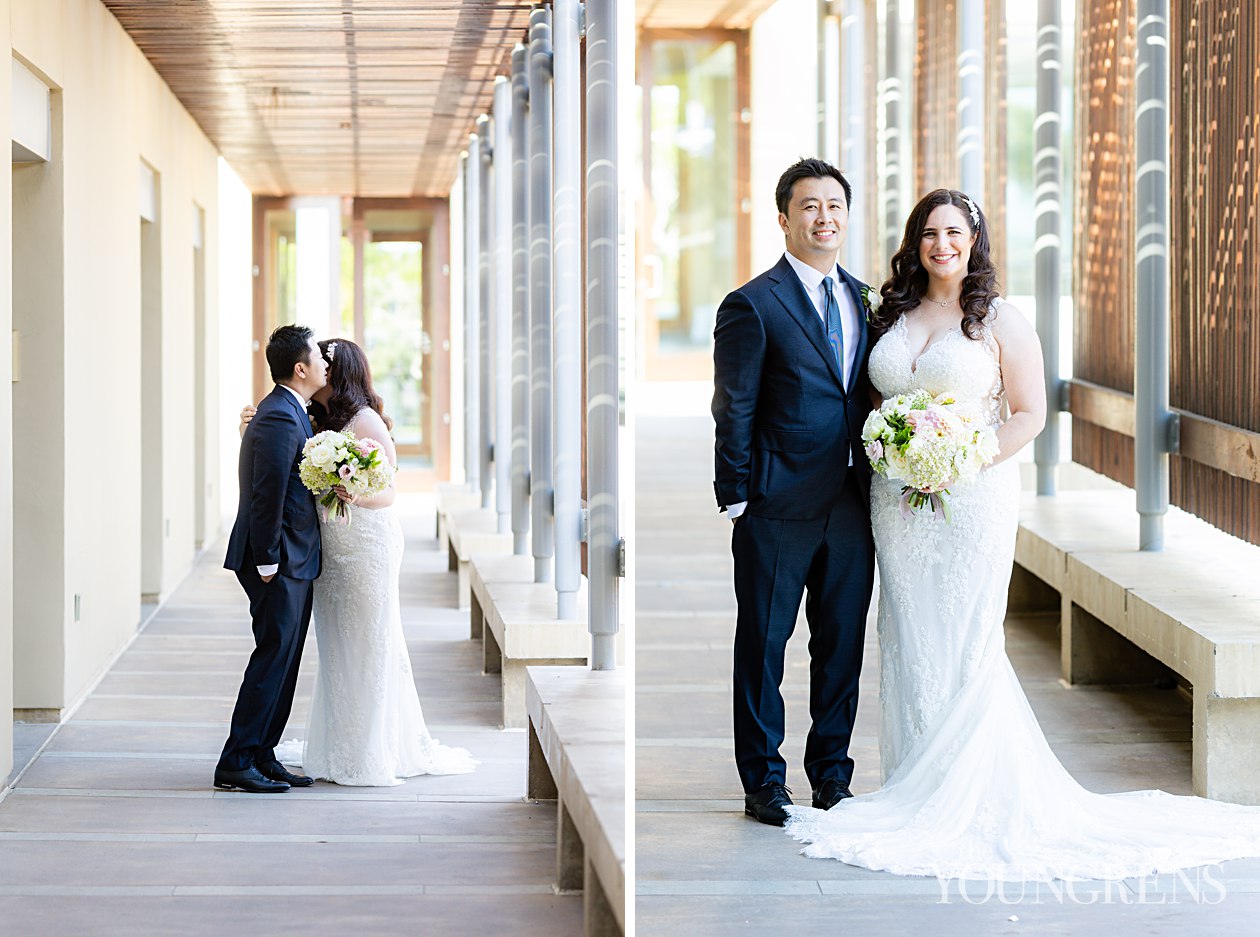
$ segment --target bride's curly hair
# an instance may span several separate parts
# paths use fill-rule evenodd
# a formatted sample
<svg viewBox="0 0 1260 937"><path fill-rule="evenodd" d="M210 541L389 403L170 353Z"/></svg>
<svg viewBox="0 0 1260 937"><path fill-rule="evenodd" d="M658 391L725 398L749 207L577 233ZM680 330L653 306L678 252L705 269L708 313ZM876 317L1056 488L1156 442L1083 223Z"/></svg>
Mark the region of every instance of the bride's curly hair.
<svg viewBox="0 0 1260 937"><path fill-rule="evenodd" d="M920 200L908 217L902 243L891 259L891 275L880 288L881 303L871 320L880 334L887 331L900 317L918 306L927 290L928 275L920 260L920 242L930 214L939 206L951 205L958 209L967 221L973 237L967 273L963 281L960 302L963 311L962 330L968 339L979 339L979 327L986 317L992 305L999 297L997 271L991 259L991 249L987 220L976 204L962 192L943 188L931 191Z"/></svg>
<svg viewBox="0 0 1260 937"><path fill-rule="evenodd" d="M358 412L367 406L380 414L388 430L392 429L393 421L385 412L382 398L374 390L369 363L366 355L358 345L346 339L331 339L318 342L322 356L328 364L328 382L331 388L331 394L325 406L313 400L310 405L310 412L317 430L340 430L350 423Z"/></svg>

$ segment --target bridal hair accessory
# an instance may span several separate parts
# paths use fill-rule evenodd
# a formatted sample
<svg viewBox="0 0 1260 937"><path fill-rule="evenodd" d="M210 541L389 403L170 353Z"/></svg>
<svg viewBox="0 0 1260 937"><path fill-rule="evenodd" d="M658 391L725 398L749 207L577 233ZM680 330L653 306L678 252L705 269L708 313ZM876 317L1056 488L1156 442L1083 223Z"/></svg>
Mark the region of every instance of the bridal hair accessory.
<svg viewBox="0 0 1260 937"><path fill-rule="evenodd" d="M979 210L975 204L969 196L963 195L963 199L967 204L972 222L974 227L978 229L980 224Z"/></svg>
<svg viewBox="0 0 1260 937"><path fill-rule="evenodd" d="M334 341L329 343L326 349L329 363L332 363L335 357L335 353L338 343Z"/></svg>

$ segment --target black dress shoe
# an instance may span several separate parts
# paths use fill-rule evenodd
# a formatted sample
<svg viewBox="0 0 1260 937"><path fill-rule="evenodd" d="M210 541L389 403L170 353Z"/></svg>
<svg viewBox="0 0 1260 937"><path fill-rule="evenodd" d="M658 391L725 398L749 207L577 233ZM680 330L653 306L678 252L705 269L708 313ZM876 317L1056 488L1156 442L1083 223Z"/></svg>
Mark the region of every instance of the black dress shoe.
<svg viewBox="0 0 1260 937"><path fill-rule="evenodd" d="M257 767L251 766L245 770L234 771L216 769L214 777L214 787L223 790L239 790L252 793L280 793L290 790L290 784L268 778Z"/></svg>
<svg viewBox="0 0 1260 937"><path fill-rule="evenodd" d="M292 787L307 787L312 786L314 782L311 777L295 774L287 770L284 765L276 761L266 765L259 766L258 769L263 776L273 781L285 783Z"/></svg>
<svg viewBox="0 0 1260 937"><path fill-rule="evenodd" d="M837 778L829 778L824 780L819 788L813 793L812 805L815 809L829 810L844 799L853 797L846 782Z"/></svg>
<svg viewBox="0 0 1260 937"><path fill-rule="evenodd" d="M793 804L790 795L790 791L781 781L770 781L756 791L745 795L745 814L763 823L782 827L789 816L784 808Z"/></svg>

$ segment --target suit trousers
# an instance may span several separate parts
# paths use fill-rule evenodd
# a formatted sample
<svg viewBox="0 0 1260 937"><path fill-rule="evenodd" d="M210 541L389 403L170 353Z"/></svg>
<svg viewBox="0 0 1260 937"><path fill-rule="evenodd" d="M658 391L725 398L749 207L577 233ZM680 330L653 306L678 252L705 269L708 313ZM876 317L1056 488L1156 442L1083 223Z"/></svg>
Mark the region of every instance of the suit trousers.
<svg viewBox="0 0 1260 937"><path fill-rule="evenodd" d="M853 471L849 471L836 504L825 517L814 520L773 519L746 513L735 522L732 534L735 591L738 607L734 654L734 737L737 768L745 792L755 791L769 781L786 781L786 762L778 751L785 737L785 713L781 690L786 645L794 630L803 595L809 631L811 728L806 741L804 767L814 791L829 777L851 782L854 767L848 751L856 714L866 619L870 603L875 563L868 502Z"/></svg>
<svg viewBox="0 0 1260 937"><path fill-rule="evenodd" d="M254 566L247 566L236 574L249 599L255 647L246 668L231 721L230 733L219 761L219 769L235 771L274 761L274 748L279 742L291 711L303 648L311 617L313 601L313 581L294 579L279 573L269 582L263 582Z"/></svg>

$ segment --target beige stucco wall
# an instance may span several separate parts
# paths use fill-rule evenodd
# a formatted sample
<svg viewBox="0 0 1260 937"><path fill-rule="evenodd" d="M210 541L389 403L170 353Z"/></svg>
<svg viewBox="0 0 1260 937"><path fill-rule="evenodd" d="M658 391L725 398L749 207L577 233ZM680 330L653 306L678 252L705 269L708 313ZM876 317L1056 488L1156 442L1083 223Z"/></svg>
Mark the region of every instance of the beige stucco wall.
<svg viewBox="0 0 1260 937"><path fill-rule="evenodd" d="M13 614L11 598L13 594L13 540L12 536L13 492L8 472L0 471L0 779L7 777L12 768L12 722L7 716L13 701ZM12 384L11 221L11 178L6 174L0 174L0 442L12 439ZM0 71L0 131L6 139L11 138L9 103L11 96L11 70L3 67ZM0 49L9 47L9 20L6 2L0 2Z"/></svg>
<svg viewBox="0 0 1260 937"><path fill-rule="evenodd" d="M61 374L43 374L39 380L59 383L63 392L48 419L64 427L59 454L61 513L65 516L58 562L18 583L29 595L54 592L45 621L17 621L18 647L36 646L41 659L0 660L0 704L14 669L33 678L20 680L13 706L60 709L73 705L137 628L140 597L140 458L159 460L163 512L170 529L161 544L161 592L166 595L187 572L194 557L195 498L205 499L209 543L218 535L220 490L195 492L195 459L204 459L207 479L218 481L217 296L218 235L217 152L117 22L97 0L0 0L0 23L11 24L11 49L61 91L62 259L26 257L23 262L44 263L61 286L64 341L60 349L34 349L23 339L24 360L61 361ZM140 452L141 379L139 165L143 159L160 175L162 346L162 438L160 451ZM205 343L198 349L194 325L193 239L196 207L205 209ZM0 250L0 295L5 296L1 345L4 369L9 365L9 248ZM194 355L206 356L205 431L196 439ZM5 531L0 531L0 576L12 568ZM81 595L81 620L73 621L73 595ZM8 109L8 70L4 68L4 110ZM11 226L6 213L0 235L8 239ZM0 640L7 636L8 621L0 615ZM10 385L4 377L0 405L7 401ZM21 536L39 538L41 531L22 529ZM0 420L9 421L9 406L0 406ZM0 735L0 760L10 750ZM11 428L0 422L0 439ZM0 198L7 214L10 198Z"/></svg>

